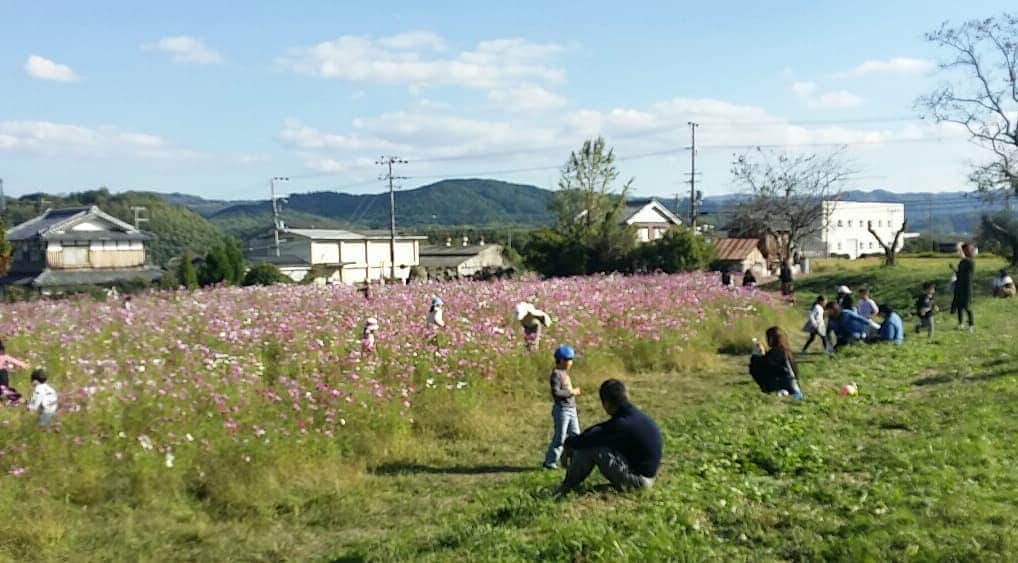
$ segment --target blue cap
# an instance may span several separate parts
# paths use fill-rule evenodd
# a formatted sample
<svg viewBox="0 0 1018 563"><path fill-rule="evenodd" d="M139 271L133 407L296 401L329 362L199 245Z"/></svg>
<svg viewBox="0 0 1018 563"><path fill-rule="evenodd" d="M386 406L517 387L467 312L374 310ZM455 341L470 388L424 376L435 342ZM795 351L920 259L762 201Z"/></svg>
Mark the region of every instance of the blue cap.
<svg viewBox="0 0 1018 563"><path fill-rule="evenodd" d="M554 354L554 358L556 361L567 360L572 360L575 358L575 354L574 350L571 346L567 345L561 345L555 350Z"/></svg>
<svg viewBox="0 0 1018 563"><path fill-rule="evenodd" d="M436 296L431 299L431 306L435 306L444 305L443 301L440 297Z"/></svg>

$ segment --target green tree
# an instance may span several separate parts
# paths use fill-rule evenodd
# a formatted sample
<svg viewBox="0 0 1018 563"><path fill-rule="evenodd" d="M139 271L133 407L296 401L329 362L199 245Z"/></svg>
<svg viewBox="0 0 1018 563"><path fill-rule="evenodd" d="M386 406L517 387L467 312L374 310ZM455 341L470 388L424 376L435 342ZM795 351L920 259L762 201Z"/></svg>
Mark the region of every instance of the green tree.
<svg viewBox="0 0 1018 563"><path fill-rule="evenodd" d="M616 185L619 175L613 150L608 148L603 137L584 142L579 151L573 151L562 170L559 187L549 204L557 217L556 231L566 240L568 247L584 247L589 255L584 273L617 269L621 267L636 244L635 235L632 228L623 223L627 196L634 180L629 180L618 189Z"/></svg>
<svg viewBox="0 0 1018 563"><path fill-rule="evenodd" d="M202 286L207 286L230 281L233 276L233 269L228 256L225 250L222 246L217 246L212 248L206 256L204 262L198 271L198 280Z"/></svg>
<svg viewBox="0 0 1018 563"><path fill-rule="evenodd" d="M159 289L168 290L177 290L180 286L180 282L175 272L171 271L167 271L164 275L159 278L158 283Z"/></svg>
<svg viewBox="0 0 1018 563"><path fill-rule="evenodd" d="M245 272L245 261L239 245L236 239L231 236L226 236L225 251L230 267L230 273L229 280L232 285L240 285L243 280Z"/></svg>
<svg viewBox="0 0 1018 563"><path fill-rule="evenodd" d="M588 264L590 259L587 248L574 241L568 239L560 233L551 229L539 229L532 232L529 240L523 251L524 262L529 268L548 276L562 276L581 275L588 272Z"/></svg>
<svg viewBox="0 0 1018 563"><path fill-rule="evenodd" d="M198 276L193 264L193 255L188 249L181 257L180 263L178 267L177 277L181 284L189 290L195 290L199 285Z"/></svg>
<svg viewBox="0 0 1018 563"><path fill-rule="evenodd" d="M272 264L263 262L255 264L247 271L243 281L243 286L264 285L271 285L290 281L289 278L282 274L278 267Z"/></svg>
<svg viewBox="0 0 1018 563"><path fill-rule="evenodd" d="M635 254L640 265L648 271L660 270L666 273L690 272L704 269L711 261L713 254L712 248L701 236L697 236L691 229L680 227L670 229L662 238L640 246Z"/></svg>
<svg viewBox="0 0 1018 563"><path fill-rule="evenodd" d="M1013 214L1006 211L1001 211L995 216L984 216L981 221L979 238L980 244L989 247L996 247L1001 255L1005 256L1012 265L1018 266L1018 219Z"/></svg>

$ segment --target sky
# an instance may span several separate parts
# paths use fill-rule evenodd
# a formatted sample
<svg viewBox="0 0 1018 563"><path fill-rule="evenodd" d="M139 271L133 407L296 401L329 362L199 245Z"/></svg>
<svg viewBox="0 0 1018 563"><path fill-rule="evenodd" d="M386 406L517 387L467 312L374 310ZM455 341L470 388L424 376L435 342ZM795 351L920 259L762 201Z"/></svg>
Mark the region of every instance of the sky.
<svg viewBox="0 0 1018 563"><path fill-rule="evenodd" d="M827 153L844 144L844 157L855 173L847 188L907 192L968 190L967 170L986 156L957 130L922 120L913 102L945 80L936 63L945 56L921 37L943 23L993 16L1010 7L1008 2L938 0L690 3L680 2L515 2L391 1L383 4L323 1L223 3L60 2L7 0L0 9L0 174L8 197L37 192L62 193L97 188L185 193L216 199L265 199L271 176L287 177L282 193L324 190L371 193L384 189L375 163L383 154L407 160L395 168L405 189L447 178L484 177L554 188L566 157L587 138L603 134L615 151L622 179L633 178L634 194L672 198L689 190L691 120L697 122L696 185L707 196L740 191L730 174L732 158L759 144L772 151Z"/></svg>

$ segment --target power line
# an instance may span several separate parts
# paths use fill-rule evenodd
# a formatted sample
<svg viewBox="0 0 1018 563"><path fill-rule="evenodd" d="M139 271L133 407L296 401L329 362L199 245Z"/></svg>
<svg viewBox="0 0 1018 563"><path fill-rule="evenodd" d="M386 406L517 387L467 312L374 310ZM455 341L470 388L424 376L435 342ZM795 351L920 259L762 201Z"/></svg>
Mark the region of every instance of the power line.
<svg viewBox="0 0 1018 563"><path fill-rule="evenodd" d="M388 180L390 211L390 255L391 277L394 282L397 278L396 276L395 253L396 224L395 215L394 180L399 179L403 179L404 177L393 175L393 164L407 164L407 161L395 156L382 156L376 162L376 164L386 166L388 171L378 179Z"/></svg>

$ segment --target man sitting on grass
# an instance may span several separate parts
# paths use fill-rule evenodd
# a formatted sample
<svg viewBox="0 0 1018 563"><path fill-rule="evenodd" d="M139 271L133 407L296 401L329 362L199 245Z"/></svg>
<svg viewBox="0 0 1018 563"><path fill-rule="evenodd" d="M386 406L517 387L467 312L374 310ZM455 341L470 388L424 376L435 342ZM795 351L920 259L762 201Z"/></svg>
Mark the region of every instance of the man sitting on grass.
<svg viewBox="0 0 1018 563"><path fill-rule="evenodd" d="M587 478L595 465L614 487L619 490L648 488L653 485L662 455L662 441L660 432L655 422L629 402L625 386L620 380L608 379L600 385L599 394L603 408L611 418L606 421L586 429L583 433L569 437L565 440L566 451L562 458L568 461L566 476L560 486L555 490L555 494L565 494L576 487Z"/></svg>
<svg viewBox="0 0 1018 563"><path fill-rule="evenodd" d="M836 337L835 351L845 346L867 341L870 336L880 329L880 325L869 319L863 317L853 310L844 310L836 303L827 304L828 324L827 328L829 333L833 333Z"/></svg>

